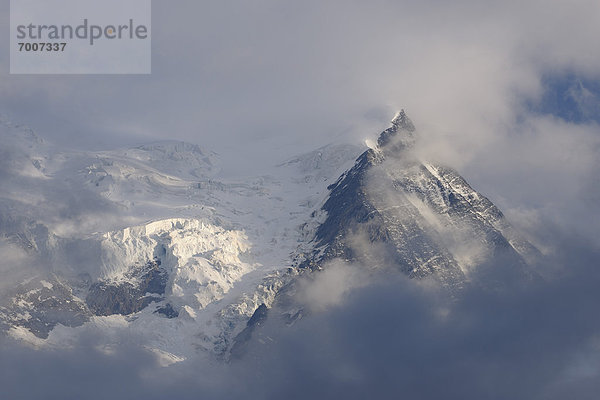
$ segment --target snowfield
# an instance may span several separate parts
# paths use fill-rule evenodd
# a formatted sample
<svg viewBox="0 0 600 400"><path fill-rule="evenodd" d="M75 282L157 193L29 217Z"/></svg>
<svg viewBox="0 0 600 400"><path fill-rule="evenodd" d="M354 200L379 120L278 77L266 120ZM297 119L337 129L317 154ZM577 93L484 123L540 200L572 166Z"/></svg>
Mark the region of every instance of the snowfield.
<svg viewBox="0 0 600 400"><path fill-rule="evenodd" d="M540 253L514 230L494 204L476 191L454 170L419 158L413 150L417 139L412 121L401 111L375 143L368 141L368 148L333 144L288 160L257 176L224 176L218 155L193 144L169 141L110 151L93 152L60 150L37 137L32 131L6 122L0 125L1 141L6 144L0 167L0 249L6 253L0 268L16 286L3 289L0 298L0 330L35 347L67 347L90 332L99 333L107 352L124 337L137 337L163 366L174 364L194 354L223 360L243 352L242 346L269 309L276 308L288 325L304 313L293 297L300 273L321 270L335 260L360 266L365 273L381 269L419 279L430 278L455 294L466 286L473 271L497 256L506 261L506 273L522 280L536 277L527 264Z"/></svg>
<svg viewBox="0 0 600 400"><path fill-rule="evenodd" d="M0 237L4 245L23 255L22 263L3 263L2 269L18 276L34 276L38 285L47 286L59 281L72 289L71 295L49 294L64 301L84 303L94 281L113 288L134 287L145 279L141 271L147 263L155 261L169 275L162 294L145 294L156 298L146 308L128 315L88 316L85 323L68 326L58 322L43 339L43 332L27 329L23 318L36 304L23 304L0 308L0 328L7 325L9 334L35 346L67 346L81 334L91 329L102 333L107 346L121 334L133 332L144 337L149 349L167 365L199 351L221 358L260 304L272 304L278 289L284 284L296 250L306 233L301 227L322 202L328 185L353 162L362 149L351 145L329 146L289 160L260 176L223 177L218 155L193 144L167 141L112 151L88 152L59 149L36 136L30 129L3 120L0 130L5 156L0 168L9 179L2 180L0 199ZM177 318L167 318L159 309L171 310ZM4 295L17 295L12 291L5 291Z"/></svg>

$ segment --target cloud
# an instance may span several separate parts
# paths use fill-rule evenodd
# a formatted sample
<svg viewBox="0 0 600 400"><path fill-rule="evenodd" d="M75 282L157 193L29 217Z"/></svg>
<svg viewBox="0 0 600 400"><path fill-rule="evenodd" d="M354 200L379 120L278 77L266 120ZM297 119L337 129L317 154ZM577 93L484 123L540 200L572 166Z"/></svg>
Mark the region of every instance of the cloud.
<svg viewBox="0 0 600 400"><path fill-rule="evenodd" d="M316 276L312 275L306 276L300 282L300 290L297 296L300 303L306 305L309 312L321 312L344 303L347 299L347 296L355 289L364 285L368 282L368 272L362 267L346 263L337 259L323 265L323 271Z"/></svg>
<svg viewBox="0 0 600 400"><path fill-rule="evenodd" d="M458 168L472 185L501 207L517 226L553 250L547 266L558 278L527 289L511 288L497 294L470 289L456 302L400 278L385 282L372 277L357 285L353 275L332 269L309 292L315 313L288 328L267 325L263 334L275 340L270 347L254 342L245 361L225 366L202 360L190 360L167 369L157 367L152 356L128 339L110 355L98 350L93 336L67 351L32 351L5 340L0 349L0 385L6 398L242 398L368 397L533 399L594 398L599 390L598 368L597 271L600 185L597 178L599 142L597 116L573 123L533 108L551 88L545 77L570 75L589 83L600 80L600 53L597 49L599 3L595 1L418 1L306 1L286 4L272 0L220 2L179 1L154 3L152 76L8 76L8 37L0 38L0 110L59 144L89 148L109 148L162 138L187 140L221 152L230 173L256 170L331 141L359 141L380 132L396 109L404 107L422 135L423 155ZM68 195L64 215L76 221L93 199ZM587 112L592 114L598 98L574 87L571 96ZM5 173L6 162L0 159L0 179L14 179ZM8 2L0 3L0 12L8 16ZM13 250L1 247L3 257Z"/></svg>
<svg viewBox="0 0 600 400"><path fill-rule="evenodd" d="M160 367L156 358L144 348L143 338L125 334L109 349L100 346L103 341L90 330L68 349L29 350L5 339L0 344L0 380L5 396L12 399L85 397L89 399L162 398L169 396L183 399L288 398L388 398L400 395L416 399L446 398L451 399L561 399L567 394L576 399L593 399L597 392L600 375L600 321L596 318L600 275L595 267L599 253L575 240L556 237L562 244L559 251L545 261L554 264L556 272L551 279L489 291L474 283L457 296L451 296L426 283L410 280L399 274L393 275L346 264L313 275L314 285L299 291L296 299L310 312L289 327L278 317L285 308L271 309L266 324L256 330L244 357L226 364L199 355L166 368ZM502 271L503 264L486 270L484 276L472 275L473 282L488 282L490 271Z"/></svg>
<svg viewBox="0 0 600 400"><path fill-rule="evenodd" d="M594 17L599 7L595 1L557 2L516 2L436 1L414 2L380 0L366 4L359 1L307 2L283 5L271 0L248 3L235 1L227 6L180 0L154 4L153 71L152 76L2 76L2 109L64 143L95 146L168 137L189 140L212 148L235 160L241 151L254 162L261 162L266 153L271 164L334 139L364 139L365 129L376 132L396 109L404 106L423 127L440 134L453 135L456 150L470 142L470 152L476 152L478 143L496 132L494 126L509 122L519 108L518 97L541 95L541 78L544 73L568 69L596 79L600 57L595 52L579 50L594 48L598 29ZM375 122L366 115L388 115Z"/></svg>
<svg viewBox="0 0 600 400"><path fill-rule="evenodd" d="M584 85L582 81L577 81L576 83L570 86L567 92L568 97L572 99L576 104L579 112L584 119L588 118L597 120L598 116L600 113L600 100L598 99L598 95Z"/></svg>
<svg viewBox="0 0 600 400"><path fill-rule="evenodd" d="M598 159L597 128L591 116L577 123L564 122L531 106L544 101L544 96L565 76L585 83L584 88L594 88L600 77L600 55L594 50L600 29L595 18L600 7L597 1L550 2L537 0L500 2L463 0L450 2L432 1L415 2L379 0L367 4L359 1L306 2L285 5L272 0L249 3L234 1L226 6L186 0L154 3L153 74L149 76L16 76L0 72L0 111L34 128L40 135L64 145L88 148L109 148L167 138L191 141L220 153L228 175L258 173L292 156L331 142L360 142L381 132L397 109L404 107L417 126L430 158L457 168L472 184L507 210L536 210L549 198L539 186L552 187L555 172L568 187L560 196L585 190L595 181L575 182L598 165L589 160ZM554 206L548 214L570 213L583 207L577 199L551 196ZM588 113L592 113L594 97L581 90L572 93ZM7 50L8 40L3 38L0 47ZM578 176L566 183L564 175ZM8 15L8 2L0 6ZM1 61L8 71L8 58Z"/></svg>
<svg viewBox="0 0 600 400"><path fill-rule="evenodd" d="M267 346L257 343L254 355L269 372L256 382L256 387L266 387L270 399L284 394L291 398L327 398L334 394L348 398L387 398L397 396L418 399L444 398L455 399L528 399L559 398L567 392L575 398L592 398L597 386L600 362L598 343L600 325L594 315L598 297L594 289L600 277L594 267L595 253L589 253L584 258L571 263L567 272L558 279L521 288L507 287L499 292L486 291L473 286L453 300L431 291L431 287L421 286L402 278L376 277L368 285L354 291L344 303L326 312L303 319L288 330L277 331L274 345Z"/></svg>

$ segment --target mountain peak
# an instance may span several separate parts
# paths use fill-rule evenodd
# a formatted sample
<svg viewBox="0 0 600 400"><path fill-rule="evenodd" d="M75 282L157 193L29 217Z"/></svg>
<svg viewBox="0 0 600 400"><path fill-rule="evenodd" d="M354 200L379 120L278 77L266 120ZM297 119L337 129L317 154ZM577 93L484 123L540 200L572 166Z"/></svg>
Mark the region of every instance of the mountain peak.
<svg viewBox="0 0 600 400"><path fill-rule="evenodd" d="M393 127L395 127L399 129L406 130L410 132L414 132L415 128L412 122L406 114L404 110L405 109L403 109L398 112L395 115L391 122Z"/></svg>
<svg viewBox="0 0 600 400"><path fill-rule="evenodd" d="M415 140L414 134L415 128L412 122L403 109L401 111L397 112L391 122L391 126L381 133L378 139L378 146L387 150L391 150L392 152L401 150L412 146Z"/></svg>

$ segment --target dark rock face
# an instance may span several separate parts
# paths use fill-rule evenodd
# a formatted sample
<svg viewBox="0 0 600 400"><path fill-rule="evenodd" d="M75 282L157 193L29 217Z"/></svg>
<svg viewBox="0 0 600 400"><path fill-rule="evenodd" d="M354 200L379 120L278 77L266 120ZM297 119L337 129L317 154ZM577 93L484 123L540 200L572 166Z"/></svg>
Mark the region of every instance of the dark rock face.
<svg viewBox="0 0 600 400"><path fill-rule="evenodd" d="M453 260L448 251L434 241L418 222L422 219L417 209L403 196L402 189L397 186L383 174L378 174L383 180L382 185L385 192L391 192L391 201L384 197L389 197L390 193L378 193L379 188L372 185L367 181L378 179L374 175L383 161L381 155L372 150L368 150L359 157L355 166L330 187L331 193L323 208L327 213L327 219L317 230L315 236L315 247L324 251L316 253L305 266L316 267L331 259L340 258L346 261L363 263L376 267L380 265L395 265L404 273L412 277L424 277L438 270L442 270L458 282L464 278L458 264ZM387 202L391 202L396 212L388 212Z"/></svg>
<svg viewBox="0 0 600 400"><path fill-rule="evenodd" d="M105 316L117 314L128 315L141 310L154 301L159 301L161 297L147 296L137 288L128 283L117 285L113 285L102 283L96 283L90 288L90 292L86 299L86 303L94 315Z"/></svg>
<svg viewBox="0 0 600 400"><path fill-rule="evenodd" d="M0 237L28 252L33 254L37 253L44 259L51 257L50 250L59 239L49 231L48 227L35 221L29 219L25 217L10 217L11 210L6 210L3 206L0 210Z"/></svg>
<svg viewBox="0 0 600 400"><path fill-rule="evenodd" d="M108 281L97 282L92 285L86 298L86 303L93 315L104 316L116 314L127 315L137 312L145 308L152 302L161 300L165 290L168 277L167 271L162 268L159 259L148 262L145 266L135 269L126 276L131 280L128 282L112 283Z"/></svg>
<svg viewBox="0 0 600 400"><path fill-rule="evenodd" d="M140 311L154 301L161 301L165 291L168 275L159 260L153 260L141 267L134 267L126 276L128 282L113 283L106 281L93 283L90 287L85 302L76 297L70 287L55 276L33 279L16 287L0 299L0 330L6 331L12 327L23 327L39 338L46 339L57 324L72 327L82 326L92 315L103 316L118 314L127 315ZM169 318L177 317L179 313L168 304L155 311Z"/></svg>
<svg viewBox="0 0 600 400"><path fill-rule="evenodd" d="M235 338L230 353L231 358L238 359L242 357L245 353L247 344L252 338L254 331L264 323L268 315L268 309L263 302L255 311L245 327Z"/></svg>
<svg viewBox="0 0 600 400"><path fill-rule="evenodd" d="M157 309L154 313L160 314L165 316L167 318L176 318L179 316L179 312L173 308L171 304L167 302L167 304Z"/></svg>
<svg viewBox="0 0 600 400"><path fill-rule="evenodd" d="M415 127L404 111L402 109L394 118L391 122L391 126L380 134L377 142L379 147L383 150L385 148L387 153L392 154L399 152L406 148L410 148L415 142L415 135L414 137Z"/></svg>
<svg viewBox="0 0 600 400"><path fill-rule="evenodd" d="M415 127L403 110L393 119L391 127L382 132L378 140L379 149L369 149L358 158L354 166L340 177L337 182L329 187L330 194L322 208L327 214L325 221L317 228L313 239L314 251L297 264L301 267L319 269L326 261L338 258L351 262L358 262L370 267L394 266L410 277L419 278L434 274L449 286L460 286L466 279L456 244L472 243L476 247L483 247L488 258L502 256L507 264L526 267L521 253L536 253L536 249L528 243L510 235L512 231L501 212L486 198L477 192L454 170L416 160L410 150L415 141Z"/></svg>
<svg viewBox="0 0 600 400"><path fill-rule="evenodd" d="M257 308L250 319L247 324L247 327L253 327L261 324L266 320L268 312L268 309L264 303Z"/></svg>
<svg viewBox="0 0 600 400"><path fill-rule="evenodd" d="M54 327L59 324L70 327L80 326L87 322L91 315L85 304L75 297L70 288L55 278L47 278L47 280L34 280L18 286L15 290L14 296L7 301L4 306L0 306L0 318L5 326L16 326L26 328L38 338L46 339Z"/></svg>

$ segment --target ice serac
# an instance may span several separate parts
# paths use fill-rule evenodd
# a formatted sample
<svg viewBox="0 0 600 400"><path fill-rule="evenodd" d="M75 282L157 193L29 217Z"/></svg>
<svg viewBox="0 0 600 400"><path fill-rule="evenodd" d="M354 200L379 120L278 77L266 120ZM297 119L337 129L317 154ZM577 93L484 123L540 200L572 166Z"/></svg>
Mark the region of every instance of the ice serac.
<svg viewBox="0 0 600 400"><path fill-rule="evenodd" d="M485 197L477 192L454 170L419 159L412 150L417 140L415 127L404 111L400 111L393 119L390 127L379 135L377 148L371 148L358 157L354 166L346 172L330 188L330 193L322 208L326 216L316 229L312 240L313 250L300 256L299 266L320 269L327 261L337 258L375 268L393 267L413 278L421 278L432 275L441 280L444 285L454 288L460 287L469 277L474 268L501 256L508 268L525 271L526 259L535 257L537 250L515 233L499 210Z"/></svg>
<svg viewBox="0 0 600 400"><path fill-rule="evenodd" d="M130 314L139 311L151 302L166 297L175 311L186 305L197 309L201 309L223 297L241 277L253 269L253 265L240 261L240 255L251 248L243 231L229 230L195 219L178 218L155 221L144 225L127 228L123 230L104 234L102 242L102 274L90 290L87 302L91 309L97 310L97 315Z"/></svg>

